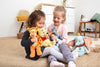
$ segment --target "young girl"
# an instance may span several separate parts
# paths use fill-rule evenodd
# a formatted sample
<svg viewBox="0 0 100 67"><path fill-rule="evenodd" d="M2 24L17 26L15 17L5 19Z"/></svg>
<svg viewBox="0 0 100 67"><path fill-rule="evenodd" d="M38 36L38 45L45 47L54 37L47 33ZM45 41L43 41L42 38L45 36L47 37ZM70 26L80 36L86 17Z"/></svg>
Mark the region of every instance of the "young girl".
<svg viewBox="0 0 100 67"><path fill-rule="evenodd" d="M48 60L50 65L50 67L64 67L66 66L62 63L56 61L58 60L63 61L63 62L68 63L68 67L76 67L76 66L73 56L71 52L67 46L66 44L67 40L67 32L66 27L63 23L65 22L66 18L66 11L64 7L62 6L58 6L54 9L53 16L54 14L53 18L53 22L55 22L48 27L48 32L49 36L53 35L51 33L52 28L55 27L57 28L57 33L58 31L59 35L63 37L62 43L63 41L63 43L58 46L58 49L57 46L50 47L46 47L43 52L42 57L48 55L49 54ZM53 37L54 40L58 41L60 40L55 37Z"/></svg>
<svg viewBox="0 0 100 67"><path fill-rule="evenodd" d="M44 26L45 20L45 15L42 11L38 10L35 10L35 11L31 13L26 23L28 28L40 26L39 27L43 28L42 27ZM24 33L24 35L22 39L21 44L25 49L26 53L26 58L30 59L35 60L39 59L40 55L39 57L37 54L35 49L35 57L30 57L30 47L33 43L37 42L37 38L36 37L29 39L30 35L29 31L27 29ZM43 49L45 48L41 47L41 51L43 51Z"/></svg>

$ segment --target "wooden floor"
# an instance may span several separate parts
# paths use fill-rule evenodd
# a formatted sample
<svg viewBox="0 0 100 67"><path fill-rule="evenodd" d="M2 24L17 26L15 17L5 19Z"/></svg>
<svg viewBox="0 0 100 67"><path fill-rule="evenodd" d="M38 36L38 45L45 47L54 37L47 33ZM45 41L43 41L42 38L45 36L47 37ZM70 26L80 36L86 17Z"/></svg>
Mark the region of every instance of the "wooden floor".
<svg viewBox="0 0 100 67"><path fill-rule="evenodd" d="M47 58L40 58L40 59L36 61L28 60L30 59L25 59L25 53L24 49L20 44L21 39L17 39L16 37L8 37L4 38L0 38L0 67L49 67L47 60ZM92 50L89 55L85 55L77 58L76 61L76 63L77 67L100 67L100 52L96 53L98 52L93 52ZM67 67L67 63L66 66Z"/></svg>

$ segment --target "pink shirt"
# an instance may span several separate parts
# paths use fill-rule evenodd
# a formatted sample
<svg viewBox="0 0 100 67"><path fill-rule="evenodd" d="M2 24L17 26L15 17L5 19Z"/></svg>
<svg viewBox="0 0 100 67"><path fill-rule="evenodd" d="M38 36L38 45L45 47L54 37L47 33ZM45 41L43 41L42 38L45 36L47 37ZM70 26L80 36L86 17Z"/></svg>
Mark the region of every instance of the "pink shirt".
<svg viewBox="0 0 100 67"><path fill-rule="evenodd" d="M67 36L68 38L67 33L67 29L65 25L64 24L60 24L60 25L57 30L59 34L59 35L63 37L63 40L62 40L65 44L67 41ZM49 25L48 30L49 32L54 26L54 24L50 24L52 25Z"/></svg>

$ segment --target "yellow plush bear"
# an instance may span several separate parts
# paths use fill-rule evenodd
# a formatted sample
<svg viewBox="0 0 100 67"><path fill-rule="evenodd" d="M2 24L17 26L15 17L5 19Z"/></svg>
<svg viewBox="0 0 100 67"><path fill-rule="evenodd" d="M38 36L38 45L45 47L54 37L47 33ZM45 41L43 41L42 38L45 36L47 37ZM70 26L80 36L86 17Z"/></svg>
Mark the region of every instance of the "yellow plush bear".
<svg viewBox="0 0 100 67"><path fill-rule="evenodd" d="M38 30L39 40L41 44L41 46L48 47L53 47L51 46L57 43L53 40L53 42L52 40L51 42L49 38L47 38L48 36L46 29L43 27L44 28L39 28Z"/></svg>
<svg viewBox="0 0 100 67"><path fill-rule="evenodd" d="M38 41L36 42L32 45L30 47L30 52L31 50L30 57L32 57L30 58L35 57L35 48L38 56L42 55L40 43ZM38 38L37 31L38 27L31 27L33 28L28 28L29 34L30 32L30 38L29 36L30 40L32 38L37 37L38 40Z"/></svg>

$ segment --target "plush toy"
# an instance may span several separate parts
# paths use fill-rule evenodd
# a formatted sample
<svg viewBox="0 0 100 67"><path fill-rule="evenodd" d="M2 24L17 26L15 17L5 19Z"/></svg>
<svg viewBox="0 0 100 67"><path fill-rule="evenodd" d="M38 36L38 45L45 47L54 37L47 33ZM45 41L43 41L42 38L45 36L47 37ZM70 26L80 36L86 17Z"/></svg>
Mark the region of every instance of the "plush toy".
<svg viewBox="0 0 100 67"><path fill-rule="evenodd" d="M38 41L36 42L32 45L30 47L30 52L31 50L30 57L35 57L35 48L38 56L42 55L40 44ZM30 39L35 37L39 38L37 34L37 31L38 27L31 27L33 28L28 28L29 34L30 32L30 38L29 36Z"/></svg>
<svg viewBox="0 0 100 67"><path fill-rule="evenodd" d="M74 48L72 48L72 54L73 54L75 60L78 56L84 55L86 53L90 52L90 47L92 45L92 39L90 37L77 36L77 37L75 37L74 39L68 42L68 45ZM75 46L77 45L77 41L80 41L83 45L80 45L80 47ZM83 49L83 52L80 51L79 48L81 49L82 48ZM78 42L78 44L80 43ZM79 40L79 39L81 39ZM80 41L80 40L82 40ZM79 52L81 52L79 53ZM82 41L82 42L81 42ZM80 47L81 47L81 48ZM84 48L84 49L83 48ZM86 52L87 51L87 52ZM82 53L82 54L81 54ZM80 55L79 55L80 54Z"/></svg>
<svg viewBox="0 0 100 67"><path fill-rule="evenodd" d="M82 36L77 36L73 39L75 40L75 44L73 48L72 49L72 53L77 47L78 49L77 48L78 53L78 56L81 56L85 54L85 53L89 53L89 50L88 50L84 41L84 37Z"/></svg>
<svg viewBox="0 0 100 67"><path fill-rule="evenodd" d="M58 46L62 43L63 37L58 34L57 29L56 27L53 27L51 31L52 31L52 34L54 34L58 40L55 45Z"/></svg>
<svg viewBox="0 0 100 67"><path fill-rule="evenodd" d="M38 30L39 40L41 44L41 46L47 47L51 47L53 45L57 43L53 40L52 42L48 37L47 39L48 35L46 30L43 26L43 28L39 28Z"/></svg>
<svg viewBox="0 0 100 67"><path fill-rule="evenodd" d="M58 34L57 29L56 27L53 27L52 30L53 33L56 37L57 38L61 40L63 40L63 37Z"/></svg>

